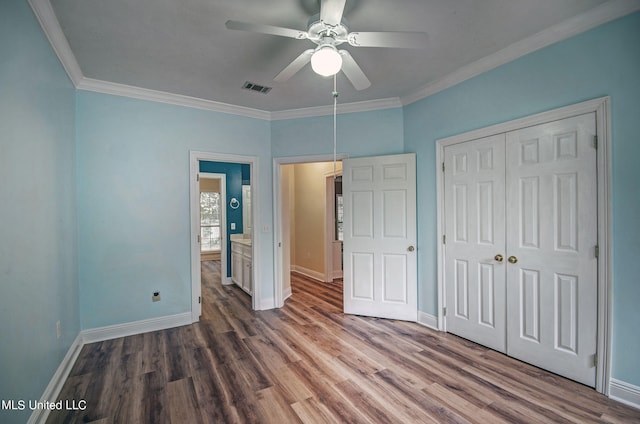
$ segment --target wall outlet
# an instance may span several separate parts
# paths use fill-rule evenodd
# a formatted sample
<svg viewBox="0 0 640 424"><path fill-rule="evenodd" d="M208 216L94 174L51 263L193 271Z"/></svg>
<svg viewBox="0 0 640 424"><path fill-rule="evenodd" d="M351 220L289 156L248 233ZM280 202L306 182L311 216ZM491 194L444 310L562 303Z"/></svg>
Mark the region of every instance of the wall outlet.
<svg viewBox="0 0 640 424"><path fill-rule="evenodd" d="M230 229L233 230L237 229L236 228L236 223L231 223L230 225Z"/></svg>
<svg viewBox="0 0 640 424"><path fill-rule="evenodd" d="M60 338L61 336L61 324L59 320L56 323L56 334L57 338Z"/></svg>
<svg viewBox="0 0 640 424"><path fill-rule="evenodd" d="M152 294L152 302L157 302L161 300L160 296L160 292L158 291L154 291Z"/></svg>

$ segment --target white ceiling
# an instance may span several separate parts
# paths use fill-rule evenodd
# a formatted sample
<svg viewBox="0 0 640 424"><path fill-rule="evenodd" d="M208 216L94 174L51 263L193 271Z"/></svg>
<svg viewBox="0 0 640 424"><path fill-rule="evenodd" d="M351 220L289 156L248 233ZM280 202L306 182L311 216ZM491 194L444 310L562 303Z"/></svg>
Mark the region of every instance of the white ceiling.
<svg viewBox="0 0 640 424"><path fill-rule="evenodd" d="M120 84L270 112L323 106L331 103L332 80L318 76L307 66L287 82L277 83L272 79L305 49L314 47L311 41L229 30L225 28L225 21L230 20L267 24L305 30L309 18L319 11L319 0L51 0L51 6L84 78ZM604 16L602 11L614 3L620 8L620 0L347 0L344 15L351 31L425 31L429 39L423 49L394 49L341 46L351 52L372 83L368 89L355 91L341 73L338 79L339 103L409 98L431 86L478 64L488 68L493 66L487 58L511 57L504 52L520 49L529 41L552 40L554 33L570 35L578 30L581 17ZM267 95L241 89L245 81L273 87ZM528 52L542 46L523 47Z"/></svg>

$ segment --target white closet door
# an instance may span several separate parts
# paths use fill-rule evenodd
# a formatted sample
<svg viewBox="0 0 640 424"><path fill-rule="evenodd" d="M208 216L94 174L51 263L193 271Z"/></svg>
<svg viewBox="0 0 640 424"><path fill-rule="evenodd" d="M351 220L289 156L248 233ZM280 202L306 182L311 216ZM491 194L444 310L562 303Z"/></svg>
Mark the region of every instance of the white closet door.
<svg viewBox="0 0 640 424"><path fill-rule="evenodd" d="M445 251L445 273L447 314L446 323L448 331L505 353L505 185L505 134L499 135L446 147L444 152L445 164L445 232L446 236Z"/></svg>
<svg viewBox="0 0 640 424"><path fill-rule="evenodd" d="M506 134L507 228L506 262L507 274L507 354L591 386L595 386L595 366L597 315L597 260L595 252L597 241L597 195L595 129L595 117L593 113L511 132Z"/></svg>

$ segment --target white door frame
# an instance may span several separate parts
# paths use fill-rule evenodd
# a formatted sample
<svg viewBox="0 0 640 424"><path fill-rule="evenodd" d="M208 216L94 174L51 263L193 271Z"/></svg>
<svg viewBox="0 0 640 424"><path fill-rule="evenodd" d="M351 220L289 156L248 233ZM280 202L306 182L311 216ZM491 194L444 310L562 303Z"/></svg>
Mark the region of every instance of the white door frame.
<svg viewBox="0 0 640 424"><path fill-rule="evenodd" d="M199 317L201 290L200 246L198 239L200 232L200 222L199 185L197 180L199 172L199 162L202 161L250 164L252 212L252 227L256 230L259 213L259 205L256 201L260 189L259 182L258 158L254 156L248 156L225 154L210 152L190 151L190 175L189 179L190 193L191 247L191 289L192 301L191 305L192 322L199 322ZM252 310L260 310L260 289L261 273L260 250L255 246L260 246L261 233L254 230L252 236L252 279L253 283L252 302Z"/></svg>
<svg viewBox="0 0 640 424"><path fill-rule="evenodd" d="M609 395L611 332L612 263L611 198L611 146L610 123L610 97L603 97L495 125L438 140L436 146L436 163L439 169L437 173L437 243L438 269L437 273L438 289L438 330L446 331L444 316L445 301L444 266L445 260L443 239L444 233L444 181L442 167L445 147L477 139L588 113L596 113L597 153L598 245L599 250L598 263L598 310L596 391Z"/></svg>
<svg viewBox="0 0 640 424"><path fill-rule="evenodd" d="M282 250L282 236L283 232L282 209L281 165L320 162L330 162L334 160L334 155L317 155L282 157L273 158L273 186L274 200L273 204L274 226L274 245L273 249L274 253L274 306L279 309L284 305L283 280L283 264L284 256ZM336 160L343 160L348 158L348 154L336 154Z"/></svg>
<svg viewBox="0 0 640 424"><path fill-rule="evenodd" d="M332 282L335 277L334 274L333 251L333 246L336 236L336 206L335 177L343 175L341 169L335 172L325 173L325 191L326 195L325 210L325 282Z"/></svg>
<svg viewBox="0 0 640 424"><path fill-rule="evenodd" d="M198 172L199 178L197 178L198 192L200 192L199 188L200 180L201 178L212 179L216 179L220 180L221 210L221 251L220 249L221 267L220 272L222 284L226 284L227 266L227 246L225 242L227 233L226 226L226 174L216 173Z"/></svg>

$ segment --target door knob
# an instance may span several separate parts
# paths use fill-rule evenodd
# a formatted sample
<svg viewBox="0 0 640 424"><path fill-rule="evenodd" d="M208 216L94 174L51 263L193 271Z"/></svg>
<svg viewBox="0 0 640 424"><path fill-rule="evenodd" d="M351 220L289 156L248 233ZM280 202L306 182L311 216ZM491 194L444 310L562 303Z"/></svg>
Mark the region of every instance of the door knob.
<svg viewBox="0 0 640 424"><path fill-rule="evenodd" d="M412 246L409 246L407 250L410 252L413 252L415 250L414 246L410 245Z"/></svg>
<svg viewBox="0 0 640 424"><path fill-rule="evenodd" d="M504 257L500 254L498 254L493 258L498 262L503 262Z"/></svg>
<svg viewBox="0 0 640 424"><path fill-rule="evenodd" d="M514 264L518 262L518 258L514 256L510 256L508 259L508 261L512 264Z"/></svg>

